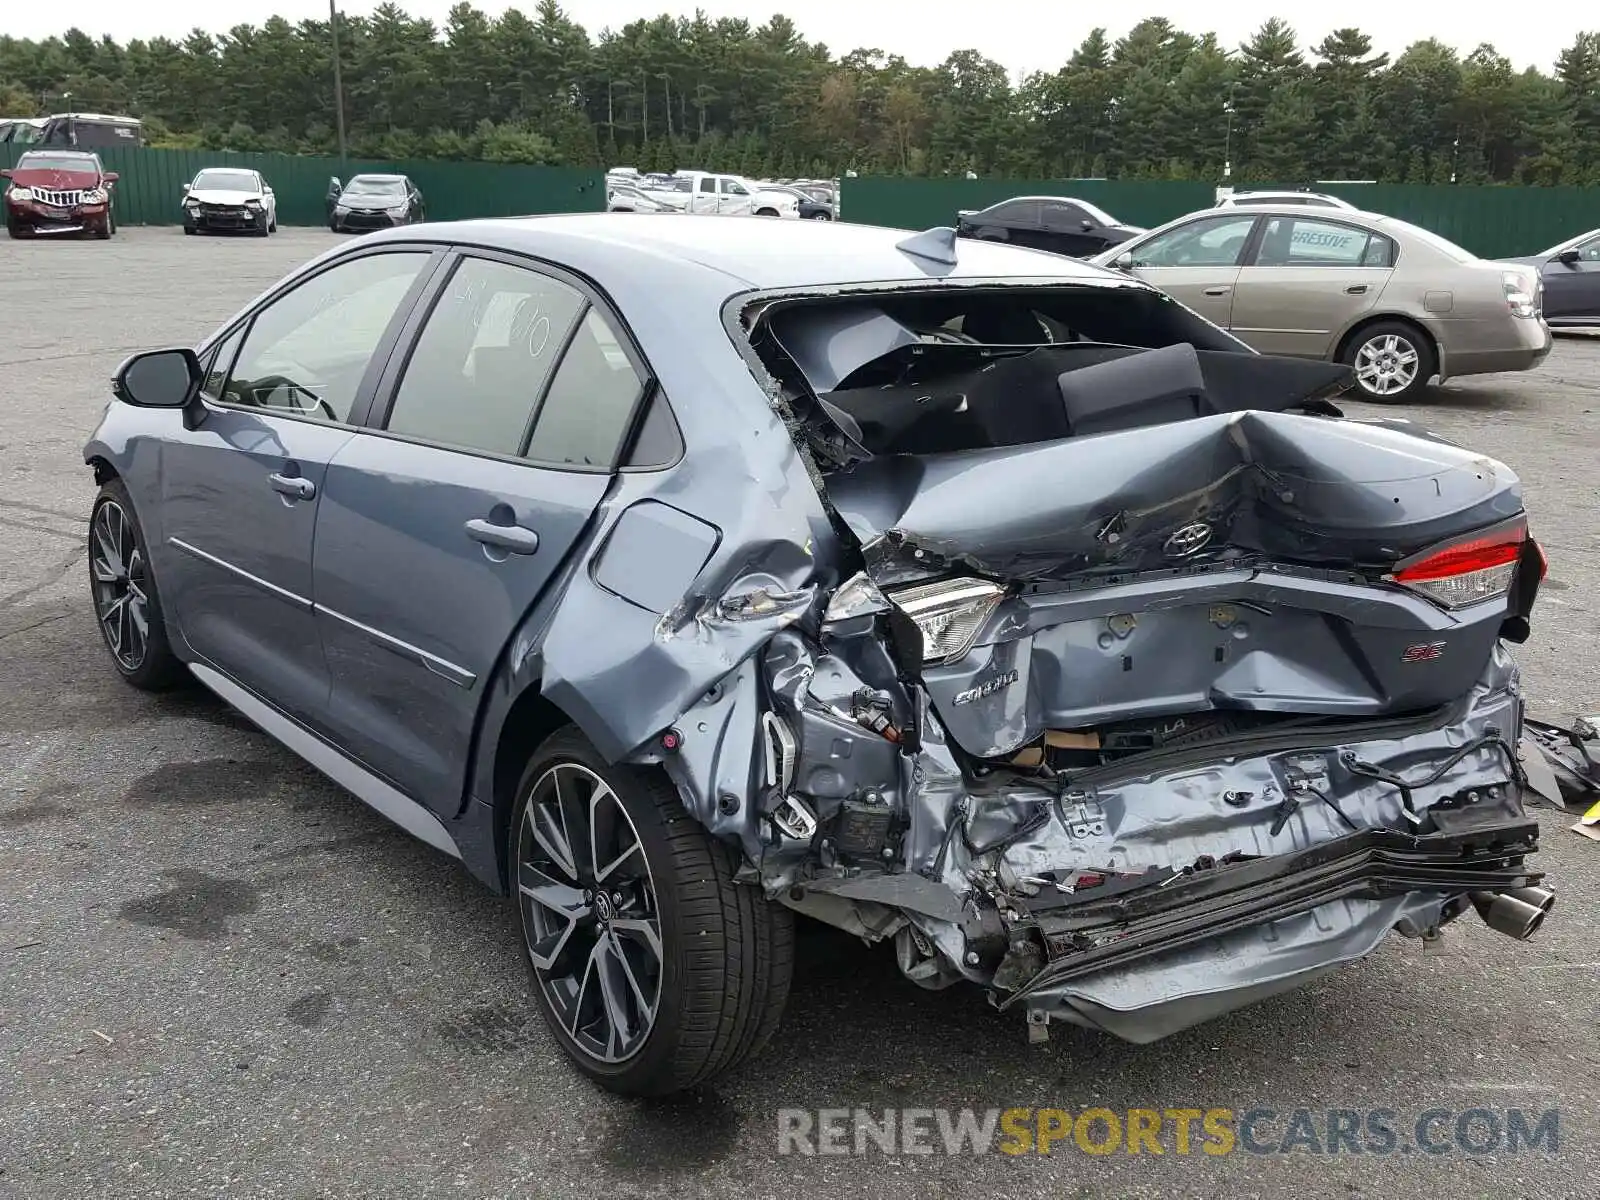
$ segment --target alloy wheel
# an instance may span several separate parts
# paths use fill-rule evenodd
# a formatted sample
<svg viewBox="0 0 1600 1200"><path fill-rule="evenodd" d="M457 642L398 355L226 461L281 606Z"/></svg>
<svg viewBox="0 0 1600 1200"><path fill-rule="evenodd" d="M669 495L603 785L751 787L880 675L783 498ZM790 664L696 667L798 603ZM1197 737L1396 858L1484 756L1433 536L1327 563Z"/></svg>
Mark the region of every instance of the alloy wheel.
<svg viewBox="0 0 1600 1200"><path fill-rule="evenodd" d="M106 500L96 511L90 538L90 558L96 614L109 649L123 669L136 672L143 663L148 645L150 608L148 596L147 565L127 513L116 501Z"/></svg>
<svg viewBox="0 0 1600 1200"><path fill-rule="evenodd" d="M1419 367L1419 356L1416 346L1404 337L1394 333L1386 333L1370 339L1361 345L1355 357L1354 365L1357 381L1363 390L1373 395L1388 396L1404 391L1415 381Z"/></svg>
<svg viewBox="0 0 1600 1200"><path fill-rule="evenodd" d="M518 829L516 868L524 935L536 978L555 1017L575 1047L596 1062L620 1063L642 1049L654 1025L661 996L663 965L660 914L654 883L637 828L611 786L589 768L570 762L553 765L534 782Z"/></svg>

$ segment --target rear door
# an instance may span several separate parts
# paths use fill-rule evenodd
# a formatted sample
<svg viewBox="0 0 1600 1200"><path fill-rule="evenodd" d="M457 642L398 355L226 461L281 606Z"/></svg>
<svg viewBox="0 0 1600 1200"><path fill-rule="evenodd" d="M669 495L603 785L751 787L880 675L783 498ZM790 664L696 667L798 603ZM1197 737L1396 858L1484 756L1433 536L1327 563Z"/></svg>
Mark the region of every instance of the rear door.
<svg viewBox="0 0 1600 1200"><path fill-rule="evenodd" d="M492 670L515 627L586 533L592 515L606 493L646 385L640 360L581 284L513 258L473 253L459 258L411 323L418 328L408 353L396 353L380 389L386 410L338 450L331 463L317 526L314 583L318 629L330 665L333 735L342 746L406 793L443 814L453 813L462 793L476 715Z"/></svg>
<svg viewBox="0 0 1600 1200"><path fill-rule="evenodd" d="M345 257L269 301L216 347L210 358L205 418L194 430L181 429L162 445L162 591L194 653L307 725L317 726L327 702L327 674L312 615L312 555L314 526L329 460L352 436L389 345L429 265L429 253L411 250Z"/></svg>
<svg viewBox="0 0 1600 1200"><path fill-rule="evenodd" d="M1041 220L1043 235L1040 244L1041 248L1076 257L1083 257L1103 250L1107 242L1098 232L1098 225L1082 207L1065 200L1046 200L1041 203Z"/></svg>
<svg viewBox="0 0 1600 1200"><path fill-rule="evenodd" d="M1266 216L1251 255L1236 279L1231 331L1262 353L1324 358L1330 356L1341 333L1373 307L1392 273L1396 259L1396 243L1382 234L1334 219L1326 209L1313 216Z"/></svg>
<svg viewBox="0 0 1600 1200"><path fill-rule="evenodd" d="M1130 248L1133 272L1226 330L1233 320L1234 288L1259 218L1255 213L1234 210L1193 220L1158 233Z"/></svg>
<svg viewBox="0 0 1600 1200"><path fill-rule="evenodd" d="M719 202L716 176L704 175L694 180L694 189L689 198L689 211L698 214L713 213L717 212Z"/></svg>

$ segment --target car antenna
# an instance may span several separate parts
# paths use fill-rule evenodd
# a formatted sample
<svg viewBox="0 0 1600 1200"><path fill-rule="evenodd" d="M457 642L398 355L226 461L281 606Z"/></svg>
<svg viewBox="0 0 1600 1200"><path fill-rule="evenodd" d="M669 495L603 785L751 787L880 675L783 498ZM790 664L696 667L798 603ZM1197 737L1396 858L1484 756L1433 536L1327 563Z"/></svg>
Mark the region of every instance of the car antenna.
<svg viewBox="0 0 1600 1200"><path fill-rule="evenodd" d="M896 244L896 249L907 255L947 266L957 266L956 248L957 234L955 229L950 227L935 227L902 240Z"/></svg>

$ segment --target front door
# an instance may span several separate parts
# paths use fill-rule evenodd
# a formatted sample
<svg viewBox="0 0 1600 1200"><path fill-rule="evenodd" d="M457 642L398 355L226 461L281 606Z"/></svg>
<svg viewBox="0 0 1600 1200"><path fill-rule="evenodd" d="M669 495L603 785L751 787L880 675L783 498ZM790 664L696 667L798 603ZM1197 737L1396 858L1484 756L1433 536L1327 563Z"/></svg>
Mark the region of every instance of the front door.
<svg viewBox="0 0 1600 1200"><path fill-rule="evenodd" d="M201 658L305 723L315 725L327 702L327 674L312 612L312 557L315 520L331 459L354 436L352 413L375 371L378 349L429 258L425 252L363 255L331 266L267 303L221 345L208 375L206 414L198 428L180 432L164 445L162 591L190 647Z"/></svg>
<svg viewBox="0 0 1600 1200"><path fill-rule="evenodd" d="M1235 281L1231 331L1261 353L1323 358L1332 356L1338 336L1375 305L1391 275L1395 261L1395 244L1385 235L1322 217L1266 216L1257 246Z"/></svg>
<svg viewBox="0 0 1600 1200"><path fill-rule="evenodd" d="M477 714L496 663L514 630L580 540L604 495L643 388L642 377L606 317L574 285L517 263L464 256L418 336L404 372L381 388L394 394L386 415L341 448L331 463L317 526L314 583L318 628L331 671L333 739L407 794L447 817L461 800Z"/></svg>
<svg viewBox="0 0 1600 1200"><path fill-rule="evenodd" d="M1571 262L1552 260L1542 268L1542 278L1544 287L1543 310L1547 319L1556 323L1600 323L1600 233L1576 246L1577 258Z"/></svg>
<svg viewBox="0 0 1600 1200"><path fill-rule="evenodd" d="M1224 329L1230 328L1233 315L1234 291L1241 262L1257 218L1255 214L1228 213L1200 218L1158 233L1128 248L1134 273Z"/></svg>

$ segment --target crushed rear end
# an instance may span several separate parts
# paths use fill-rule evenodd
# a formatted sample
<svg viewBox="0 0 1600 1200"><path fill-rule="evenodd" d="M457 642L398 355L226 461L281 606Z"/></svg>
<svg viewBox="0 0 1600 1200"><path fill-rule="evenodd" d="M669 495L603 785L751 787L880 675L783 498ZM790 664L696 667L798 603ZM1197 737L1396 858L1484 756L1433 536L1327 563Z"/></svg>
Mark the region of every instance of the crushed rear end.
<svg viewBox="0 0 1600 1200"><path fill-rule="evenodd" d="M761 803L745 876L800 911L894 947L906 975L929 988L970 980L1039 1030L1060 1018L1145 1042L1302 983L1369 952L1391 931L1428 938L1472 907L1510 937L1531 936L1554 901L1532 864L1539 826L1523 809L1522 697L1507 643L1523 640L1544 564L1509 468L1396 421L1347 421L1327 400L1348 383L1342 367L1255 355L1158 292L1110 280L1090 287L950 287L859 296L801 296L744 305L737 318L858 569L832 589L820 621L797 614L732 681L685 715L716 750L672 764L686 794L714 794L744 766Z"/></svg>

